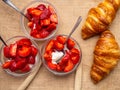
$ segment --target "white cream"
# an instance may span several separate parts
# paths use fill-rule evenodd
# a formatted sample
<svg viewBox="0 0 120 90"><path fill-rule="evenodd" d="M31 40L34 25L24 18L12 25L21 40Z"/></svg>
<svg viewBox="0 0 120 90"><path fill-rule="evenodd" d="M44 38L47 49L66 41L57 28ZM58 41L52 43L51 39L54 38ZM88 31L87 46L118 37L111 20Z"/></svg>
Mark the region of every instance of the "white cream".
<svg viewBox="0 0 120 90"><path fill-rule="evenodd" d="M63 52L59 51L54 51L56 52L52 52L52 62L53 64L57 64L57 62L55 62L63 56Z"/></svg>

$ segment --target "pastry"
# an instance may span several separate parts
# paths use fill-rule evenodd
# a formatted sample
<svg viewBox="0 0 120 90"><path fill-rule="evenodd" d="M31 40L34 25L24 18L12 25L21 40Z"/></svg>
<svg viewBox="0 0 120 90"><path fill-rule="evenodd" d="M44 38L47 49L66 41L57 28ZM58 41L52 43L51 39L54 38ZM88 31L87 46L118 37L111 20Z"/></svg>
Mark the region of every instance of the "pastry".
<svg viewBox="0 0 120 90"><path fill-rule="evenodd" d="M94 61L90 72L91 78L92 79L94 83L98 83L98 82L106 77L114 68L117 64L120 58L120 49L116 41L115 42L115 38L112 33L108 30L107 30L103 32L100 37L96 44L94 52Z"/></svg>
<svg viewBox="0 0 120 90"><path fill-rule="evenodd" d="M92 8L89 10L87 18L83 26L82 27L82 32L81 32L83 40L84 39L86 39L98 34L99 34L104 31L108 29L109 25L111 24L115 17L117 12L120 7L120 0L104 0L104 1L97 5L97 7L93 8Z"/></svg>

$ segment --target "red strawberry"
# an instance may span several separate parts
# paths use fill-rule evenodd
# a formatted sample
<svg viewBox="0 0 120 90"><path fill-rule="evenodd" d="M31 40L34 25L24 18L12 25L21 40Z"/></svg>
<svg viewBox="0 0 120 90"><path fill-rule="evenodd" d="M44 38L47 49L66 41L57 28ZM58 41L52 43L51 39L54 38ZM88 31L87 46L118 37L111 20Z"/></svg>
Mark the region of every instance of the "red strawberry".
<svg viewBox="0 0 120 90"><path fill-rule="evenodd" d="M4 53L4 55L6 58L10 58L11 57L9 52L10 50L11 49L7 46L5 46L3 51Z"/></svg>
<svg viewBox="0 0 120 90"><path fill-rule="evenodd" d="M80 53L78 49L74 48L73 48L69 51L73 54L78 54L79 56Z"/></svg>
<svg viewBox="0 0 120 90"><path fill-rule="evenodd" d="M17 54L14 60L16 61L14 62L18 62L22 60L26 60L27 62L26 58L22 57L21 57L18 55Z"/></svg>
<svg viewBox="0 0 120 90"><path fill-rule="evenodd" d="M69 52L68 54L67 51L64 57L63 57L60 63L65 64L67 63L70 58Z"/></svg>
<svg viewBox="0 0 120 90"><path fill-rule="evenodd" d="M26 64L26 66L20 71L25 72L29 72L31 69L29 65L30 64Z"/></svg>
<svg viewBox="0 0 120 90"><path fill-rule="evenodd" d="M50 32L56 29L56 24L55 23L51 23L47 28L46 30Z"/></svg>
<svg viewBox="0 0 120 90"><path fill-rule="evenodd" d="M50 40L48 44L47 45L45 50L48 51L52 50L55 40Z"/></svg>
<svg viewBox="0 0 120 90"><path fill-rule="evenodd" d="M64 72L68 72L72 70L74 67L74 65L71 60L69 60L66 67L65 66Z"/></svg>
<svg viewBox="0 0 120 90"><path fill-rule="evenodd" d="M61 70L62 72L62 69L60 65L58 63L57 66L56 70L60 72Z"/></svg>
<svg viewBox="0 0 120 90"><path fill-rule="evenodd" d="M9 48L10 51L9 52L10 56L15 57L16 56L17 48L17 44L15 42L14 44L10 44L10 50Z"/></svg>
<svg viewBox="0 0 120 90"><path fill-rule="evenodd" d="M54 8L50 5L49 4L48 9L52 15L53 13L54 15L55 11Z"/></svg>
<svg viewBox="0 0 120 90"><path fill-rule="evenodd" d="M49 18L51 13L50 12L46 7L42 12L40 16L40 19L44 19Z"/></svg>
<svg viewBox="0 0 120 90"><path fill-rule="evenodd" d="M31 29L30 35L34 37L35 38L41 38L39 34L37 29L33 29L32 31Z"/></svg>
<svg viewBox="0 0 120 90"><path fill-rule="evenodd" d="M17 40L17 45L19 46L28 45L26 46L31 46L32 45L32 41L31 43L30 39L26 38L24 38L20 39L18 42Z"/></svg>
<svg viewBox="0 0 120 90"><path fill-rule="evenodd" d="M36 56L38 52L37 48L36 48L33 46L31 46L31 55L35 57Z"/></svg>
<svg viewBox="0 0 120 90"><path fill-rule="evenodd" d="M18 55L22 57L26 57L30 55L31 51L31 47L25 45L23 46L22 47L18 49Z"/></svg>
<svg viewBox="0 0 120 90"><path fill-rule="evenodd" d="M28 13L34 17L39 17L41 14L43 12L35 8L30 8L29 10L28 8Z"/></svg>
<svg viewBox="0 0 120 90"><path fill-rule="evenodd" d="M23 68L25 68L23 67L27 64L26 59L21 59L23 60L18 61L16 64L17 69L21 70Z"/></svg>
<svg viewBox="0 0 120 90"><path fill-rule="evenodd" d="M9 68L12 72L16 71L17 70L17 66L15 61L13 60L12 59L11 64Z"/></svg>
<svg viewBox="0 0 120 90"><path fill-rule="evenodd" d="M43 10L47 7L43 4L41 4L37 6L37 9L42 10Z"/></svg>
<svg viewBox="0 0 120 90"><path fill-rule="evenodd" d="M50 19L48 18L46 19L44 19L40 21L41 26L46 26L50 25Z"/></svg>
<svg viewBox="0 0 120 90"><path fill-rule="evenodd" d="M28 13L27 12L26 16L29 21L33 20L32 19L32 16Z"/></svg>
<svg viewBox="0 0 120 90"><path fill-rule="evenodd" d="M56 40L54 43L55 49L58 50L63 50L64 46L64 45L60 43Z"/></svg>
<svg viewBox="0 0 120 90"><path fill-rule="evenodd" d="M69 39L68 39L67 43L67 47L70 49L71 49L75 46L75 42L73 40Z"/></svg>
<svg viewBox="0 0 120 90"><path fill-rule="evenodd" d="M26 59L28 59L28 63L31 64L35 64L35 57L34 56L30 56Z"/></svg>
<svg viewBox="0 0 120 90"><path fill-rule="evenodd" d="M56 23L58 23L58 19L56 14L51 14L50 18L51 22L58 24Z"/></svg>
<svg viewBox="0 0 120 90"><path fill-rule="evenodd" d="M27 26L32 29L33 29L34 25L35 24L31 21L27 23Z"/></svg>
<svg viewBox="0 0 120 90"><path fill-rule="evenodd" d="M80 57L77 53L76 55L71 55L71 61L74 63L72 64L77 64L79 60Z"/></svg>
<svg viewBox="0 0 120 90"><path fill-rule="evenodd" d="M52 51L46 51L44 54L44 59L47 61L52 61L52 57L51 54L52 56Z"/></svg>
<svg viewBox="0 0 120 90"><path fill-rule="evenodd" d="M2 66L2 68L7 69L10 67L11 63L11 61L9 61L5 62Z"/></svg>
<svg viewBox="0 0 120 90"><path fill-rule="evenodd" d="M49 32L45 29L41 29L43 30L39 31L39 34L41 38L44 38L48 36L49 34Z"/></svg>
<svg viewBox="0 0 120 90"><path fill-rule="evenodd" d="M57 64L53 64L52 62L47 62L48 67L53 70L56 70L57 66Z"/></svg>
<svg viewBox="0 0 120 90"><path fill-rule="evenodd" d="M62 36L57 36L57 41L61 43L62 44L64 44L66 40L66 38Z"/></svg>

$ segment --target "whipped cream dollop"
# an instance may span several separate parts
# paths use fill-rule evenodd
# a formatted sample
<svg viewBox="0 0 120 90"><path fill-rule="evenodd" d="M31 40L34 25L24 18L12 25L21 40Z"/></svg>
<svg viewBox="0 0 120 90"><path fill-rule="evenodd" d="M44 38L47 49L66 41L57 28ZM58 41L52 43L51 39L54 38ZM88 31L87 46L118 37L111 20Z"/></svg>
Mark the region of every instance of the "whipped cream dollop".
<svg viewBox="0 0 120 90"><path fill-rule="evenodd" d="M52 52L52 62L53 64L57 64L57 62L55 62L63 56L63 52L59 51L54 51L56 52Z"/></svg>

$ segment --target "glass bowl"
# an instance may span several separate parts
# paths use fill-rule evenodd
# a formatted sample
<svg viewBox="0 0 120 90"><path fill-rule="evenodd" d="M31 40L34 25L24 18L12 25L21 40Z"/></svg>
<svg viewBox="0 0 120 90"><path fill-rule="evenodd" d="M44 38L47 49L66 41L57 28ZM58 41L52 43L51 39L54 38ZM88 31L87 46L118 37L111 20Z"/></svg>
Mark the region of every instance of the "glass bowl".
<svg viewBox="0 0 120 90"><path fill-rule="evenodd" d="M57 33L58 28L59 20L57 12L55 8L51 3L46 1L47 0L37 0L33 1L26 6L24 8L22 11L25 15L29 18L32 16L32 19L27 20L29 19L26 19L22 14L21 16L20 23L23 31L29 38L39 41L43 41L48 39L55 35L56 31ZM43 5L45 5L48 10L46 10L48 13L49 11L49 16L47 13L48 17L46 18L45 19L47 19L47 21L44 21L47 23L43 23L44 20L44 18L45 13L42 18L42 16L38 16L42 14L39 14L36 18L35 15L32 13L36 10L32 11L29 15L27 13L31 11L30 8L36 8L40 5L41 5L43 10L44 7ZM31 23L32 20L34 23L33 25L33 22L31 26ZM33 15L35 17L33 20ZM30 26L31 27L33 28L31 30ZM42 31L42 35L40 34ZM52 26L50 27L50 24ZM37 29L37 30L34 29L38 28ZM46 30L46 32L43 31ZM47 8L50 7L49 9ZM49 29L51 28L52 28L53 29ZM45 12L45 8L44 10ZM56 18L58 19L55 19Z"/></svg>
<svg viewBox="0 0 120 90"><path fill-rule="evenodd" d="M13 76L15 76L17 77L18 76L19 77L19 76L24 76L27 75L32 72L36 69L40 62L40 52L39 52L39 48L38 45L36 44L36 42L33 41L33 40L31 40L24 36L15 36L9 39L6 42L8 47L12 47L12 45L15 45L15 43L17 43L19 40L21 40L21 39L27 39L30 40L31 43L31 46L30 47L32 46L32 47L35 47L30 49L30 50L32 50L31 52L34 50L35 51L35 48L36 48L37 51L36 54L33 55L33 53L30 53L29 56L23 57L25 55L23 54L23 56L20 56L18 55L18 47L21 48L22 46L20 46L20 45L23 45L20 42L19 47L18 44L17 44L16 56L13 57L13 56L10 56L10 57L7 56L7 58L4 53L5 45L3 44L0 50L0 64L4 71ZM15 66L20 66L20 64L18 65L18 63L17 62L19 62L20 60L23 60L24 58L25 62L27 62L27 64L24 63L24 64L23 63L21 65L26 65L24 67L26 66L26 68L23 69L23 67L21 68L21 71L20 70L12 71L14 68L13 66L12 69L10 69L11 66L9 66L9 68L5 68L6 66L4 65L5 64L5 62L8 62L11 61L11 62L14 61L16 64L14 64ZM28 60L28 59L30 56L32 57L32 55L34 56L34 62L32 63L32 61L29 62L29 64L28 64L28 61L25 61ZM14 53L14 51L13 51L14 49L13 48L11 49L12 53ZM25 45L27 45L27 43L24 43ZM27 64L29 65L29 67L27 67ZM33 60L33 59L29 59L29 60ZM20 72L24 70L24 72ZM9 48L9 51L10 51L10 48ZM9 55L10 55L10 52L9 52ZM3 65L4 65L4 68L3 68ZM28 70L28 71L25 71L25 70ZM23 51L25 50L25 49ZM32 49L34 49L32 50ZM20 57L18 58L18 57ZM20 59L20 58L22 58ZM35 63L33 64L33 63ZM6 65L8 65L6 64ZM29 68L31 68L29 69ZM13 54L14 55L14 54ZM32 63L32 64L31 64ZM19 67L20 68L20 67Z"/></svg>
<svg viewBox="0 0 120 90"><path fill-rule="evenodd" d="M71 37L69 41L68 39L69 43L71 43L71 39L74 43L74 46L73 44L69 44L69 46L67 41L67 46L69 49L64 52L64 47L65 47L64 43L66 39L61 38L61 36L65 38L68 36L66 35L57 35L47 41L41 46L41 51L40 49L41 55L41 59L43 63L43 64L47 69L47 70L56 75L61 76L67 75L75 71L79 64L80 64L82 56L82 52L80 48L80 46L77 41L73 38ZM63 47L61 45L62 43ZM75 56L77 57L72 57Z"/></svg>

